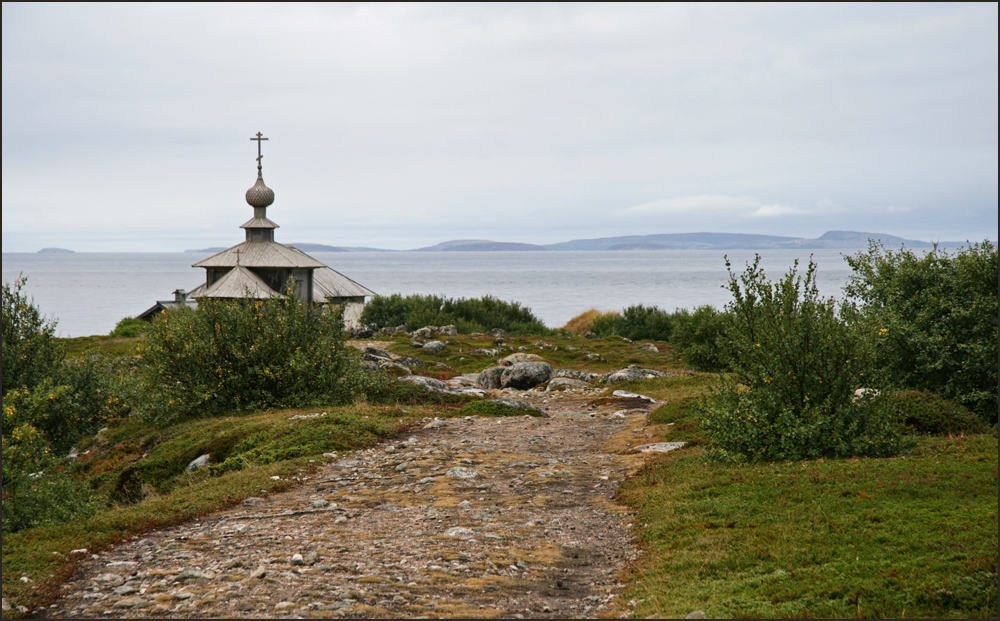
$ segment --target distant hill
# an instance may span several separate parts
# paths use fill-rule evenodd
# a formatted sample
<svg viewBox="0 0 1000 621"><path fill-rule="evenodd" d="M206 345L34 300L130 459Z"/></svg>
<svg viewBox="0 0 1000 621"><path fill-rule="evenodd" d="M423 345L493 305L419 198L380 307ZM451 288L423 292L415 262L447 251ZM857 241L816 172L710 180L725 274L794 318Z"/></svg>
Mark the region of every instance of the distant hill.
<svg viewBox="0 0 1000 621"><path fill-rule="evenodd" d="M50 248L44 248L39 250L38 253L54 254L63 253L75 253L75 251L69 249L57 248L52 247Z"/></svg>
<svg viewBox="0 0 1000 621"><path fill-rule="evenodd" d="M454 240L440 243L434 246L416 249L415 251L422 252L451 251L543 251L548 249L543 246L525 243L505 242L498 242L487 240Z"/></svg>
<svg viewBox="0 0 1000 621"><path fill-rule="evenodd" d="M574 250L578 251L595 250L680 249L726 250L731 249L865 249L869 239L880 240L886 247L897 247L902 244L912 248L929 248L934 244L916 240L907 240L893 235L847 231L829 231L819 238L815 239L732 233L708 233L655 234L639 236L626 236L592 239L575 240L544 246L551 250Z"/></svg>

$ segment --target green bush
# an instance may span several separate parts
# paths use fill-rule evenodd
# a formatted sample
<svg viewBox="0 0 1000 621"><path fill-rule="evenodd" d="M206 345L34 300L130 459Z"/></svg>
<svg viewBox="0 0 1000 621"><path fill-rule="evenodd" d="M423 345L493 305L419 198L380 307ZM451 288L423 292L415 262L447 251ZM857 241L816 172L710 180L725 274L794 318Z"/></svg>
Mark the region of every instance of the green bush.
<svg viewBox="0 0 1000 621"><path fill-rule="evenodd" d="M121 338L134 338L146 333L150 327L150 323L142 320L130 317L125 317L118 322L115 327L110 333L109 336Z"/></svg>
<svg viewBox="0 0 1000 621"><path fill-rule="evenodd" d="M19 277L13 284L5 282L2 286L2 368L0 372L3 396L12 388L33 387L55 371L63 359L63 353L54 338L55 322L42 316L40 310L29 301L23 291L27 278Z"/></svg>
<svg viewBox="0 0 1000 621"><path fill-rule="evenodd" d="M873 242L868 250L846 258L854 272L844 290L849 297L860 304L863 317L885 333L878 349L878 360L895 381L911 388L928 390L943 397L959 401L984 421L996 425L998 404L998 256L996 247L987 241L965 247L953 254L936 249L920 255L904 249L894 253Z"/></svg>
<svg viewBox="0 0 1000 621"><path fill-rule="evenodd" d="M85 486L76 482L63 471L58 455L65 449L64 445L57 453L53 448L52 438L62 439L61 445L67 444L59 430L66 429L74 437L80 433L69 426L73 419L74 406L72 389L68 386L57 386L48 378L34 387L12 389L4 396L2 422L2 532L9 533L42 524L70 520L96 511L97 504L90 496Z"/></svg>
<svg viewBox="0 0 1000 621"><path fill-rule="evenodd" d="M797 274L797 263L781 281L771 284L760 267L759 255L741 276L734 275L728 262L733 300L726 306L729 325L723 341L729 352L731 370L699 405L703 413L703 427L718 457L738 462L812 459L826 457L894 455L902 446L895 419L880 391L885 390L873 360L874 335L858 325L840 319L833 300L820 298L815 283L815 265L811 259L804 279ZM855 397L856 389L870 388L861 399Z"/></svg>
<svg viewBox="0 0 1000 621"><path fill-rule="evenodd" d="M954 401L942 398L928 391L907 390L890 394L888 398L900 421L911 431L919 434L938 435L969 433L983 433L989 428L961 404Z"/></svg>
<svg viewBox="0 0 1000 621"><path fill-rule="evenodd" d="M461 415L468 416L497 417L515 417L527 415L535 417L541 417L542 415L539 411L532 409L522 409L489 400L478 400L465 404L460 411Z"/></svg>
<svg viewBox="0 0 1000 621"><path fill-rule="evenodd" d="M202 300L197 310L181 308L162 313L154 322L140 350L141 378L133 397L139 414L149 421L166 422L179 417L258 409L280 406L292 407L308 405L320 401L330 404L346 402L375 378L360 371L360 366L350 359L345 351L342 312L323 310L289 298L266 300Z"/></svg>
<svg viewBox="0 0 1000 621"><path fill-rule="evenodd" d="M673 325L671 344L682 359L699 371L722 371L728 368L728 361L725 350L720 341L723 336L727 323L726 315L708 304L696 308L693 312L683 309L676 311L672 317Z"/></svg>
<svg viewBox="0 0 1000 621"><path fill-rule="evenodd" d="M441 326L454 324L460 333L483 332L499 327L512 335L547 335L551 333L531 311L517 302L506 302L493 297L451 299L433 295L408 295L393 294L389 296L376 296L366 304L361 316L361 324L367 328L375 330L385 327L392 327L405 324L408 330L415 330L428 325Z"/></svg>
<svg viewBox="0 0 1000 621"><path fill-rule="evenodd" d="M649 339L648 340L670 341L673 325L672 315L654 306L646 306L639 304L625 308L620 315L611 314L598 317L591 325L590 330L599 336L604 337L614 335L620 336L633 340Z"/></svg>

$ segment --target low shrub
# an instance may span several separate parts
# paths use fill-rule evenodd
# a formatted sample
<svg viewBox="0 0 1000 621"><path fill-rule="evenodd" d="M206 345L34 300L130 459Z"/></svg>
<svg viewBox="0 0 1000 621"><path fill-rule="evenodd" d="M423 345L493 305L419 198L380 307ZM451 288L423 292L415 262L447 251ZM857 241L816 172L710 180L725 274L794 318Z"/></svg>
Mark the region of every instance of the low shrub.
<svg viewBox="0 0 1000 621"><path fill-rule="evenodd" d="M478 400L469 403L461 408L460 414L464 416L500 417L519 416L523 416L527 414L533 416L541 416L540 413L534 410L527 410L518 408L488 400Z"/></svg>
<svg viewBox="0 0 1000 621"><path fill-rule="evenodd" d="M998 406L998 255L996 245L986 241L964 247L951 254L936 248L919 255L909 250L891 251L874 242L867 251L845 258L854 272L845 288L846 294L859 305L863 317L885 334L878 345L879 363L897 383L910 388L928 390L942 397L962 403L986 423L996 425Z"/></svg>
<svg viewBox="0 0 1000 621"><path fill-rule="evenodd" d="M149 329L151 324L140 319L129 317L125 317L118 322L113 330L108 335L112 337L123 338L134 338L145 334Z"/></svg>
<svg viewBox="0 0 1000 621"><path fill-rule="evenodd" d="M699 371L725 371L728 367L727 352L721 341L727 325L726 315L708 304L696 308L692 313L685 308L677 311L672 315L673 329L670 342L682 359Z"/></svg>
<svg viewBox="0 0 1000 621"><path fill-rule="evenodd" d="M460 333L484 332L498 327L511 335L547 335L552 333L529 309L516 302L506 302L493 297L451 299L433 295L408 295L393 294L389 296L376 296L366 304L361 316L362 326L373 330L405 324L408 330L415 330L428 325L441 326L454 324Z"/></svg>
<svg viewBox="0 0 1000 621"><path fill-rule="evenodd" d="M182 307L168 311L157 317L140 349L141 381L134 387L133 398L138 414L147 420L165 422L193 415L200 416L281 406L296 407L319 402L334 404L350 401L354 391L363 389L364 383L374 381L346 351L343 319L340 310L319 309L289 297L265 300L202 300L197 310Z"/></svg>
<svg viewBox="0 0 1000 621"><path fill-rule="evenodd" d="M722 342L729 352L731 372L721 377L718 384L700 404L704 430L710 438L717 457L736 462L816 459L821 457L884 456L900 451L903 442L893 413L884 397L885 382L878 372L873 350L878 334L866 329L866 324L842 321L832 298L820 298L815 282L815 265L811 259L804 279L797 274L797 263L778 283L767 281L758 257L739 277L730 270L730 290L734 298L727 306L728 325ZM856 389L869 388L866 398L855 398ZM847 315L850 308L843 306L839 309Z"/></svg>
<svg viewBox="0 0 1000 621"><path fill-rule="evenodd" d="M646 339L650 340L669 341L671 337L673 321L671 315L655 306L647 307L640 304L625 308L620 315L612 313L606 314L597 318L593 321L590 329L599 336L604 337L615 335L634 340Z"/></svg>
<svg viewBox="0 0 1000 621"><path fill-rule="evenodd" d="M911 431L919 434L938 435L969 433L983 433L989 428L963 405L952 400L942 398L928 391L920 390L907 390L891 394L888 398L892 407L903 424Z"/></svg>

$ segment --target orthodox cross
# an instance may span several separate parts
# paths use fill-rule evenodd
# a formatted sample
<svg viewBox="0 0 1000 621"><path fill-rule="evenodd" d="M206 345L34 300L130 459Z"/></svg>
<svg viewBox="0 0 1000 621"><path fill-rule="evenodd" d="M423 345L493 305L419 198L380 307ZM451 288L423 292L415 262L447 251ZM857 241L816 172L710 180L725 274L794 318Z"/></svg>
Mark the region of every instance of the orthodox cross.
<svg viewBox="0 0 1000 621"><path fill-rule="evenodd" d="M261 169L261 162L262 158L261 147L261 141L268 140L268 138L262 136L262 132L257 132L256 137L253 137L249 140L258 141L258 155L257 159L258 165L258 169Z"/></svg>

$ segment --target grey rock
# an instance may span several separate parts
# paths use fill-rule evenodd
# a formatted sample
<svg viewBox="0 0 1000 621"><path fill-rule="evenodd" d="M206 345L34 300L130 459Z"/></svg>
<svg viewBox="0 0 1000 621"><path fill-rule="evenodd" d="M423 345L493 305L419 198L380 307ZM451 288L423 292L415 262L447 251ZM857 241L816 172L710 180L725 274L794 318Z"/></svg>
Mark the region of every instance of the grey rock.
<svg viewBox="0 0 1000 621"><path fill-rule="evenodd" d="M552 375L552 367L548 363L542 362L523 362L504 369L500 379L501 386L504 388L514 388L520 390L526 390L548 381Z"/></svg>
<svg viewBox="0 0 1000 621"><path fill-rule="evenodd" d="M455 325L448 324L450 325L440 327L438 330L439 333L446 336L458 336L459 333Z"/></svg>
<svg viewBox="0 0 1000 621"><path fill-rule="evenodd" d="M290 564L294 566L301 566L305 564L304 558L302 554L297 553L293 554L290 560Z"/></svg>
<svg viewBox="0 0 1000 621"><path fill-rule="evenodd" d="M329 506L331 504L327 500L323 499L317 499L310 502L310 506L317 508L324 508Z"/></svg>
<svg viewBox="0 0 1000 621"><path fill-rule="evenodd" d="M447 422L445 420L436 418L432 421L426 424L422 429L434 429L443 427L447 426Z"/></svg>
<svg viewBox="0 0 1000 621"><path fill-rule="evenodd" d="M484 390L493 390L501 388L501 376L507 368L503 367L492 367L479 373L476 383L477 387Z"/></svg>
<svg viewBox="0 0 1000 621"><path fill-rule="evenodd" d="M185 469L185 474L190 474L195 472L208 466L210 462L210 454L203 454L189 463Z"/></svg>
<svg viewBox="0 0 1000 621"><path fill-rule="evenodd" d="M248 497L241 502L246 505L251 505L263 503L265 499L258 497Z"/></svg>
<svg viewBox="0 0 1000 621"><path fill-rule="evenodd" d="M453 467L446 472L446 477L450 478L465 479L473 479L481 476L479 472L474 469L466 467Z"/></svg>
<svg viewBox="0 0 1000 621"><path fill-rule="evenodd" d="M118 587L113 590L114 594L122 596L130 595L139 591L135 588L127 584Z"/></svg>
<svg viewBox="0 0 1000 621"><path fill-rule="evenodd" d="M261 565L255 569L250 572L249 577L255 579L262 579L266 576L268 572L265 566Z"/></svg>
<svg viewBox="0 0 1000 621"><path fill-rule="evenodd" d="M629 365L628 367L606 374L600 378L600 384L609 384L635 380L659 377L670 377L676 374L643 368L636 365Z"/></svg>
<svg viewBox="0 0 1000 621"><path fill-rule="evenodd" d="M503 337L508 336L504 329L497 328L489 330L488 335L495 337Z"/></svg>
<svg viewBox="0 0 1000 621"><path fill-rule="evenodd" d="M403 356L405 357L398 358L395 362L406 367L414 368L415 367L425 367L427 366L425 362L417 358L408 356Z"/></svg>
<svg viewBox="0 0 1000 621"><path fill-rule="evenodd" d="M109 584L114 585L119 585L125 582L125 579L121 576L117 574L107 573L97 575L94 579L96 582Z"/></svg>
<svg viewBox="0 0 1000 621"><path fill-rule="evenodd" d="M392 355L387 352L387 351L373 347L366 347L364 354L362 358L367 360L374 359L381 359L392 360Z"/></svg>
<svg viewBox="0 0 1000 621"><path fill-rule="evenodd" d="M580 370L568 369L556 369L553 373L553 377L565 377L589 382L602 376L599 374Z"/></svg>
<svg viewBox="0 0 1000 621"><path fill-rule="evenodd" d="M566 377L557 377L550 380L546 387L546 392L558 391L577 388L586 388L591 387L589 383L585 381Z"/></svg>
<svg viewBox="0 0 1000 621"><path fill-rule="evenodd" d="M629 451L633 453L662 453L667 452L681 448L687 444L686 442L660 442L634 447Z"/></svg>
<svg viewBox="0 0 1000 621"><path fill-rule="evenodd" d="M437 326L426 326L413 332L413 337L424 338L432 338L434 334L437 330Z"/></svg>
<svg viewBox="0 0 1000 621"><path fill-rule="evenodd" d="M685 618L688 619L701 619L706 618L706 614L700 610L695 610L688 614Z"/></svg>
<svg viewBox="0 0 1000 621"><path fill-rule="evenodd" d="M632 398L641 399L655 403L655 399L647 396L622 390L616 390L612 392L612 396L616 397L625 398Z"/></svg>
<svg viewBox="0 0 1000 621"><path fill-rule="evenodd" d="M422 350L428 353L434 354L441 353L447 351L447 347L445 343L437 340L433 340L426 343L422 346Z"/></svg>
<svg viewBox="0 0 1000 621"><path fill-rule="evenodd" d="M659 349L655 344L651 343L646 343L640 346L640 348L643 351L650 353L659 354Z"/></svg>
<svg viewBox="0 0 1000 621"><path fill-rule="evenodd" d="M423 347L425 340L415 337L410 340L410 346L417 349L421 349Z"/></svg>
<svg viewBox="0 0 1000 621"><path fill-rule="evenodd" d="M437 391L449 391L449 386L443 382L437 379L414 375L398 378L400 381L404 381L425 387L430 390Z"/></svg>
<svg viewBox="0 0 1000 621"><path fill-rule="evenodd" d="M468 528L460 527L453 527L446 530L445 534L450 537L461 538L471 538L475 536L475 532Z"/></svg>

